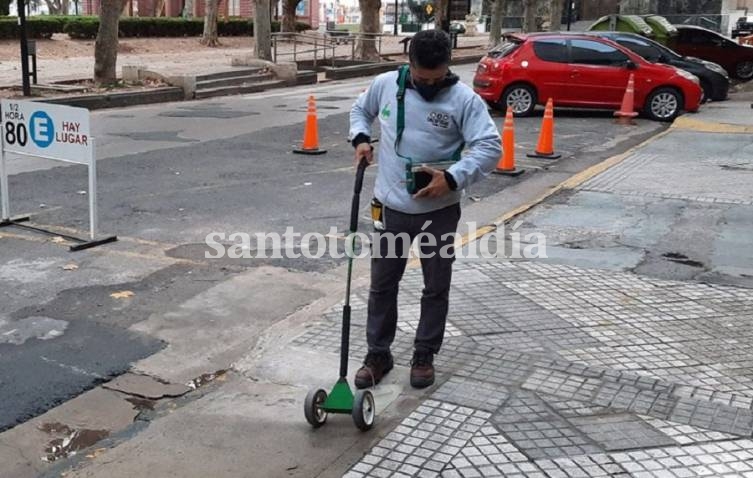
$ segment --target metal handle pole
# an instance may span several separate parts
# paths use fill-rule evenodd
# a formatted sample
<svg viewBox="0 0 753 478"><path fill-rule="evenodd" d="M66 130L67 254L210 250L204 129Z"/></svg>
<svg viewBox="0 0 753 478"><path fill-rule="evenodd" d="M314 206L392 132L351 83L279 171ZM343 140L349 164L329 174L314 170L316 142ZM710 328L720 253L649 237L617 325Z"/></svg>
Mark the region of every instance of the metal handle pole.
<svg viewBox="0 0 753 478"><path fill-rule="evenodd" d="M26 6L24 0L17 0L17 7L20 42L21 54L22 78L22 83L23 95L27 97L31 95L31 89L29 80L28 47L27 33L26 16Z"/></svg>
<svg viewBox="0 0 753 478"><path fill-rule="evenodd" d="M8 181L5 162L6 162L6 154L3 146L0 156L0 191L2 206L2 216L0 221L6 221L10 219Z"/></svg>
<svg viewBox="0 0 753 478"><path fill-rule="evenodd" d="M95 141L92 137L92 149L89 168L89 192L90 214L90 239L95 241L97 228L97 197L96 164Z"/></svg>

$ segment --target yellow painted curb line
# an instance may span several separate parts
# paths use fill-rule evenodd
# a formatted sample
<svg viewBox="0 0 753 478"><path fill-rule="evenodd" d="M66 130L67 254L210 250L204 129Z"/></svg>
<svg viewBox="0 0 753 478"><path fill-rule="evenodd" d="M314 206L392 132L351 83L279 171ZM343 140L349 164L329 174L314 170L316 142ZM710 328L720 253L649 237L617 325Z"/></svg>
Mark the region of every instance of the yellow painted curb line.
<svg viewBox="0 0 753 478"><path fill-rule="evenodd" d="M674 129L682 129L700 132L716 133L749 134L753 133L753 126L739 125L731 124L727 123L709 122L695 119L684 116L681 116L675 120L671 128Z"/></svg>
<svg viewBox="0 0 753 478"><path fill-rule="evenodd" d="M673 130L669 128L620 154L607 159L578 173L553 187L548 191L528 202L499 216L489 224L481 227L461 237L460 241L455 244L455 248L461 248L489 233L518 216L526 212L562 190L573 189L578 187L587 181L622 162L642 147L668 134ZM420 258L412 258L409 263L409 267L417 267L420 263Z"/></svg>

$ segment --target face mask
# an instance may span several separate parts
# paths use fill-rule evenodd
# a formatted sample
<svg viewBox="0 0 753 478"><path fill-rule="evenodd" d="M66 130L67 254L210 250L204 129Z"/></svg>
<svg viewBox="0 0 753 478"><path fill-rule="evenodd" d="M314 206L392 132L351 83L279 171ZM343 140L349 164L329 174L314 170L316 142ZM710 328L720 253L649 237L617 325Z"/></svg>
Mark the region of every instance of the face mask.
<svg viewBox="0 0 753 478"><path fill-rule="evenodd" d="M440 91L441 91L442 87L441 83L436 83L431 85L420 83L413 82L413 85L416 91L427 101L432 101Z"/></svg>

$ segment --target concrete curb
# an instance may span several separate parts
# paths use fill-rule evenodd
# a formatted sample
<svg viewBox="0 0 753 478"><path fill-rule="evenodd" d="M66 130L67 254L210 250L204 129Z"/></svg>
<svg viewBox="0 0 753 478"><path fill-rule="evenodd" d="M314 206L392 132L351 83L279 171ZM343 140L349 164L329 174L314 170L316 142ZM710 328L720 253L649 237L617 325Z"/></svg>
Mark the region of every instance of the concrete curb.
<svg viewBox="0 0 753 478"><path fill-rule="evenodd" d="M47 98L34 99L33 101L43 102L62 105L81 107L91 110L107 108L113 108L167 102L182 101L185 97L182 89L178 87L165 87L153 90L132 92L123 92Z"/></svg>
<svg viewBox="0 0 753 478"><path fill-rule="evenodd" d="M183 85L133 92L119 92L33 99L35 101L81 107L91 110L110 108L119 108L140 105L194 100L186 96L187 85ZM326 80L338 80L377 75L394 69L406 62L384 62L379 64L356 65L324 69ZM294 80L287 81L282 88L287 87L318 84L318 75L316 71L299 70ZM484 55L465 55L452 60L451 64L456 65L474 63L479 61ZM272 87L268 88L262 88L258 91L264 91L281 88L280 87ZM156 74L149 72L149 77ZM170 79L175 82L175 77Z"/></svg>

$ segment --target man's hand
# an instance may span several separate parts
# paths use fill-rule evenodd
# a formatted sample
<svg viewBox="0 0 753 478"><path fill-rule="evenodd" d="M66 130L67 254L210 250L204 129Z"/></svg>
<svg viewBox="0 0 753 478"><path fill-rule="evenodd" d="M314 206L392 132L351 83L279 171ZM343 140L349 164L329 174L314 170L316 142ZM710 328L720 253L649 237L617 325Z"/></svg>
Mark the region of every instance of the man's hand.
<svg viewBox="0 0 753 478"><path fill-rule="evenodd" d="M365 157L369 165L373 164L373 147L368 143L361 143L356 147L355 154L354 164L357 169L360 159Z"/></svg>
<svg viewBox="0 0 753 478"><path fill-rule="evenodd" d="M450 191L450 188L444 175L443 171L424 166L420 170L432 175L432 178L429 184L413 195L414 198L436 198L444 195Z"/></svg>

